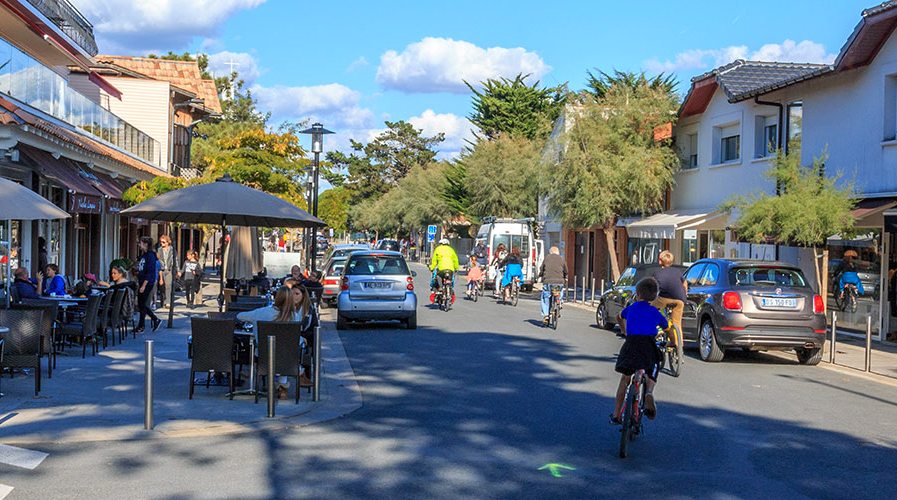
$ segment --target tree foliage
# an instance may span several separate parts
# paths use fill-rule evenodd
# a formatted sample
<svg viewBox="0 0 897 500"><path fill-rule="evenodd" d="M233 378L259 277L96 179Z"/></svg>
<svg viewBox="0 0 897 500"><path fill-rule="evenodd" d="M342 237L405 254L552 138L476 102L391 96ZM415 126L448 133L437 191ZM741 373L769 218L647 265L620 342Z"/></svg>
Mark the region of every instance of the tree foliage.
<svg viewBox="0 0 897 500"><path fill-rule="evenodd" d="M601 98L589 98L585 104L578 105L572 114L573 126L564 136L558 166L543 170L549 209L557 215L570 227L602 227L612 248L612 232L618 217L650 212L660 208L666 190L672 185L674 170L680 162L667 140L655 140L654 129L673 121L676 107L667 86L656 87L645 80L632 87L628 85L612 85ZM615 253L610 252L614 280L620 275Z"/></svg>
<svg viewBox="0 0 897 500"><path fill-rule="evenodd" d="M501 134L490 140L479 140L474 149L460 158L457 163L463 166L466 172L463 181L463 189L469 197L465 213L468 217L477 219L486 216L512 217L516 218L531 217L538 212L538 201L540 193L541 142L521 136Z"/></svg>
<svg viewBox="0 0 897 500"><path fill-rule="evenodd" d="M349 199L350 194L347 188L341 187L335 187L325 191L319 196L318 217L325 222L335 231L343 232L348 230Z"/></svg>
<svg viewBox="0 0 897 500"><path fill-rule="evenodd" d="M587 92L595 99L604 99L613 88L627 88L634 91L640 88L647 88L664 94L678 106L679 98L676 89L678 85L674 75L661 74L651 77L646 76L645 72L622 72L614 69L613 75L596 69L596 73L587 70Z"/></svg>
<svg viewBox="0 0 897 500"><path fill-rule="evenodd" d="M551 125L561 112L566 101L567 91L566 84L555 87L540 87L539 80L529 86L525 81L530 75L519 74L513 79L502 78L496 79L489 79L481 83L481 90L464 81L473 93L473 111L468 119L479 129L478 139L492 139L502 134L520 135L530 139L546 139L550 131Z"/></svg>
<svg viewBox="0 0 897 500"><path fill-rule="evenodd" d="M179 177L164 177L160 176L154 178L150 181L141 181L126 190L123 194L123 201L127 202L132 205L141 203L161 194L188 186L186 179Z"/></svg>

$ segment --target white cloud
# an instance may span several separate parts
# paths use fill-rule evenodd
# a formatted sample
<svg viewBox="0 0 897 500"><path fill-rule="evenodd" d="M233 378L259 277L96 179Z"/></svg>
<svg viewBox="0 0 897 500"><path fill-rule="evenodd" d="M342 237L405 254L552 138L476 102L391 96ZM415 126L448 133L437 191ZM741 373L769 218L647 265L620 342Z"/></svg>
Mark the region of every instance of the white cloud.
<svg viewBox="0 0 897 500"><path fill-rule="evenodd" d="M673 60L667 60L662 62L657 59L648 60L643 62L643 67L650 72L659 73L686 72L692 70L704 70L724 65L737 59L773 62L830 63L834 61L836 54L827 53L823 44L806 40L798 42L786 39L780 44L765 44L756 51L752 51L746 46L731 46L712 50L694 49L678 53Z"/></svg>
<svg viewBox="0 0 897 500"><path fill-rule="evenodd" d="M251 85L260 75L262 72L259 68L256 59L250 54L225 51L209 55L209 69L216 77L229 76L231 72L231 62L235 63L232 70L238 72L238 77L244 80L247 85Z"/></svg>
<svg viewBox="0 0 897 500"><path fill-rule="evenodd" d="M437 113L428 108L419 116L412 117L406 120L416 128L421 129L424 136L433 136L439 133L445 134L445 140L437 147L444 156L457 156L468 141L474 140L472 125L468 119L451 113Z"/></svg>
<svg viewBox="0 0 897 500"><path fill-rule="evenodd" d="M539 55L522 48L510 48L494 47L485 49L468 42L442 38L426 37L422 41L409 44L401 54L391 49L383 54L376 75L376 81L385 88L412 93L439 92L464 93L469 91L464 83L465 80L474 85L490 78L513 77L519 73L531 74L537 79L552 70Z"/></svg>
<svg viewBox="0 0 897 500"><path fill-rule="evenodd" d="M358 70L369 65L369 63L364 56L360 56L359 58L354 61L349 65L345 71L348 73Z"/></svg>
<svg viewBox="0 0 897 500"><path fill-rule="evenodd" d="M101 53L111 53L117 55L141 55L151 51L181 50L196 37L212 37L229 18L240 11L260 6L266 0L155 0L151 1L129 0L71 0L77 9L81 11L94 26L94 30Z"/></svg>

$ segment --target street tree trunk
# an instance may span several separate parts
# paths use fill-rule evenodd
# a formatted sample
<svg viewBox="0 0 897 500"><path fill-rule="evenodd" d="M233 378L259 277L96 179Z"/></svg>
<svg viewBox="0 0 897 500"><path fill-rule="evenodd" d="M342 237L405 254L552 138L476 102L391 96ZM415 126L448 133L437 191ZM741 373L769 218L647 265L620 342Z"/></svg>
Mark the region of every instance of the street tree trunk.
<svg viewBox="0 0 897 500"><path fill-rule="evenodd" d="M620 274L619 265L617 258L617 254L615 250L614 239L614 235L615 227L612 225L609 227L602 228L606 239L607 248L610 260L612 280L615 282L619 279Z"/></svg>

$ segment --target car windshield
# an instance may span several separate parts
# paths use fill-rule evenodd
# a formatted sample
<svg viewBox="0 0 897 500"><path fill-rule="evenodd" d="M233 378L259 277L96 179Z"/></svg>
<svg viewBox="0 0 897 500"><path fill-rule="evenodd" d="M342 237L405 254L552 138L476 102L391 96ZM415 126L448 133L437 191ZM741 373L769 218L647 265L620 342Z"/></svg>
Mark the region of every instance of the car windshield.
<svg viewBox="0 0 897 500"><path fill-rule="evenodd" d="M801 272L795 269L775 267L735 267L729 270L729 280L734 286L745 285L776 287L786 286L791 287L802 287L807 286L804 278Z"/></svg>
<svg viewBox="0 0 897 500"><path fill-rule="evenodd" d="M409 271L403 258L399 256L388 256L365 255L361 256L357 256L349 262L346 274L349 275L410 275Z"/></svg>

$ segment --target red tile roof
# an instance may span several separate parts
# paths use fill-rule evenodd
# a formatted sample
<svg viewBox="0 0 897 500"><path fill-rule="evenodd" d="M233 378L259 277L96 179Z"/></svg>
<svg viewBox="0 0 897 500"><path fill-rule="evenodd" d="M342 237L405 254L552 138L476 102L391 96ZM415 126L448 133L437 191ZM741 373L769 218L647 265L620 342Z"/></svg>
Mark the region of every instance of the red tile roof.
<svg viewBox="0 0 897 500"><path fill-rule="evenodd" d="M99 55L95 58L98 62L113 64L157 80L168 81L173 85L195 94L204 101L205 107L217 113L221 112L220 100L213 80L203 80L198 65L195 61L182 61L136 57L132 57L105 55Z"/></svg>

